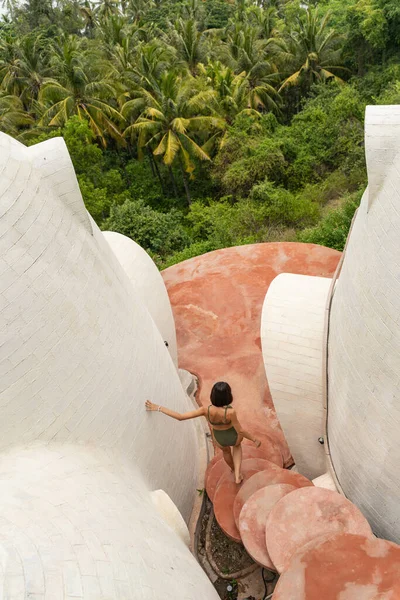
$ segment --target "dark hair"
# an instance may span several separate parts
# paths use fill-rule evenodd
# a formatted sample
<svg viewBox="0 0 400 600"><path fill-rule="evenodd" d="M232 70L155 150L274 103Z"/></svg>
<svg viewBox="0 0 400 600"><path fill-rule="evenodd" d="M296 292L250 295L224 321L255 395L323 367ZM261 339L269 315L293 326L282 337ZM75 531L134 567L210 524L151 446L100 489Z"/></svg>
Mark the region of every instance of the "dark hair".
<svg viewBox="0 0 400 600"><path fill-rule="evenodd" d="M211 402L214 406L221 407L228 405L232 402L233 398L231 388L229 384L225 382L216 382L213 387L210 396Z"/></svg>

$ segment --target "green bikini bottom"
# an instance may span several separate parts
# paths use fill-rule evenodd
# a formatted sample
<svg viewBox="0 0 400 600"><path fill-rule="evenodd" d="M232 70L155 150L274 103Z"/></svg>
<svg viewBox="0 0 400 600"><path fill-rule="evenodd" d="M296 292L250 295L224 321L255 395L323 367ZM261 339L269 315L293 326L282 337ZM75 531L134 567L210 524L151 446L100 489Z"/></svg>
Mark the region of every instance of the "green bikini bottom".
<svg viewBox="0 0 400 600"><path fill-rule="evenodd" d="M228 446L233 446L237 443L238 435L234 427L232 427L226 430L217 430L213 427L213 431L215 439L220 445L225 447Z"/></svg>

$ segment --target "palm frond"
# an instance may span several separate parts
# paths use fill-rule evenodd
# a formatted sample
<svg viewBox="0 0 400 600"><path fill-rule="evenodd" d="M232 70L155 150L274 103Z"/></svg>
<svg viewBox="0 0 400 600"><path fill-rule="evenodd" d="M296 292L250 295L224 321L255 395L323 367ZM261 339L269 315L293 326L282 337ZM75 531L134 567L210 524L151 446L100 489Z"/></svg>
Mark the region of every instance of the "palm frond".
<svg viewBox="0 0 400 600"><path fill-rule="evenodd" d="M193 140L185 134L180 134L180 138L182 145L190 154L203 161L211 161L210 156Z"/></svg>
<svg viewBox="0 0 400 600"><path fill-rule="evenodd" d="M180 148L179 138L170 130L167 135L166 144L163 161L167 165L171 166Z"/></svg>

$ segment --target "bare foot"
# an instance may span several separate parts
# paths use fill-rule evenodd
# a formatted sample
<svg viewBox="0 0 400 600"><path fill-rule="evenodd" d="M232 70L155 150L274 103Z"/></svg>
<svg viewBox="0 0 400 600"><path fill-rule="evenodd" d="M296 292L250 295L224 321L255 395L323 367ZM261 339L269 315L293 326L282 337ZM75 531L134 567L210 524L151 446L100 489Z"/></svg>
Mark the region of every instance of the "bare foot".
<svg viewBox="0 0 400 600"><path fill-rule="evenodd" d="M236 478L235 482L237 483L235 484L240 484L243 480L243 476L241 473L238 478Z"/></svg>

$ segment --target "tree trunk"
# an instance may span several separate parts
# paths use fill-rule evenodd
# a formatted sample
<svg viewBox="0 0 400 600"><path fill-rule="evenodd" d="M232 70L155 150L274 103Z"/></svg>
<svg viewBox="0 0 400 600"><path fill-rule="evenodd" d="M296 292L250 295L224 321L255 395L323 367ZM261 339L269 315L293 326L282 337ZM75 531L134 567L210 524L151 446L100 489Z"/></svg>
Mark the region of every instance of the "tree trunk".
<svg viewBox="0 0 400 600"><path fill-rule="evenodd" d="M155 167L154 167L152 154L149 148L148 149L148 156L152 172L152 173L154 177L158 176L156 174Z"/></svg>
<svg viewBox="0 0 400 600"><path fill-rule="evenodd" d="M169 172L172 184L173 191L175 198L178 198L178 194L176 186L176 184L173 172L171 166L169 166Z"/></svg>
<svg viewBox="0 0 400 600"><path fill-rule="evenodd" d="M186 195L189 207L191 204L191 197L186 173L183 167L181 159L179 157L179 163L183 179Z"/></svg>
<svg viewBox="0 0 400 600"><path fill-rule="evenodd" d="M366 69L365 68L365 58L367 49L364 40L363 40L359 47L357 54L358 70L358 76L362 78L365 74Z"/></svg>
<svg viewBox="0 0 400 600"><path fill-rule="evenodd" d="M157 162L154 158L154 157L150 149L149 150L149 157L152 170L153 174L156 175L159 181L163 197L164 195L165 197L165 191L163 182L158 166Z"/></svg>

